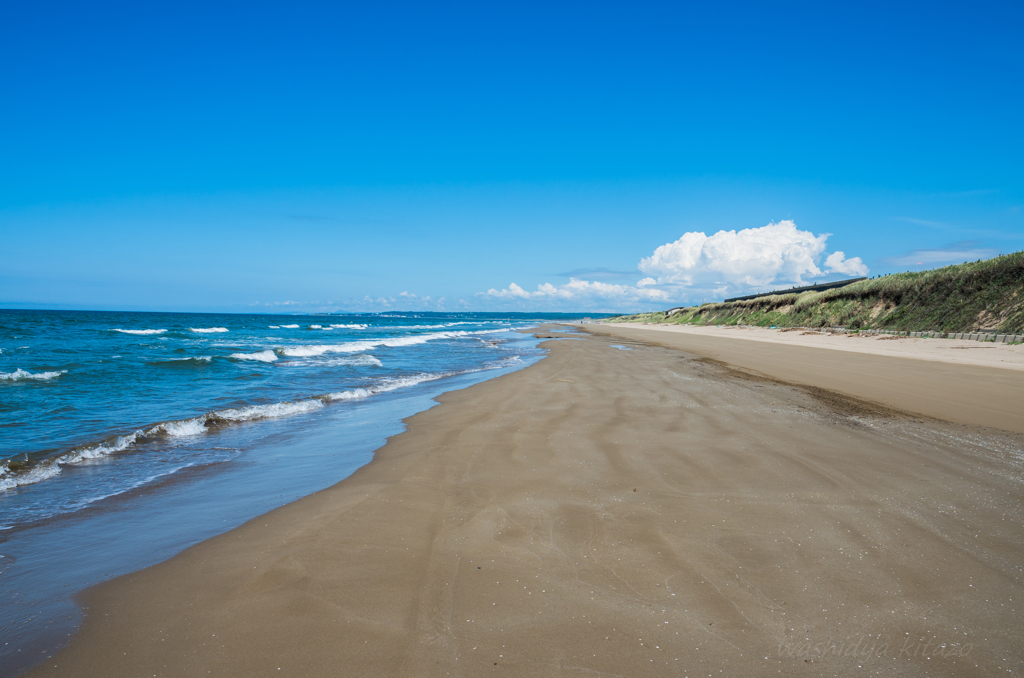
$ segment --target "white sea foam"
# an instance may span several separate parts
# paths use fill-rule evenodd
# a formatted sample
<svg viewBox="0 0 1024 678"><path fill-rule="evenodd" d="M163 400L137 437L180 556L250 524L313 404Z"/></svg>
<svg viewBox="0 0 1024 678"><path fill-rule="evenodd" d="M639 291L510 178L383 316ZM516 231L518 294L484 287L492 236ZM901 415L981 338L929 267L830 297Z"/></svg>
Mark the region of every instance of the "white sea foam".
<svg viewBox="0 0 1024 678"><path fill-rule="evenodd" d="M180 437L185 437L204 434L207 430L205 423L206 416L204 416L178 421L167 422L158 425L147 431L147 436L152 436L161 433L173 438Z"/></svg>
<svg viewBox="0 0 1024 678"><path fill-rule="evenodd" d="M318 399L277 403L265 405L259 405L221 410L208 415L210 419L236 422L275 418L313 411L323 407L324 403Z"/></svg>
<svg viewBox="0 0 1024 678"><path fill-rule="evenodd" d="M345 365L360 366L371 366L382 367L383 363L377 358L371 355L358 355L360 356L348 357L331 358L316 364L329 367Z"/></svg>
<svg viewBox="0 0 1024 678"><path fill-rule="evenodd" d="M514 356L510 359L504 359L495 365L481 368L459 371L432 373L422 373L408 376L383 379L373 386L354 389L328 394L324 398L330 401L356 399L396 390L447 377L505 367L518 360L518 356Z"/></svg>
<svg viewBox="0 0 1024 678"><path fill-rule="evenodd" d="M78 463L82 461L97 459L107 456L113 453L124 451L134 444L141 437L145 435L141 429L123 436L117 436L114 440L89 447L78 448L62 455L58 458L61 464L72 463Z"/></svg>
<svg viewBox="0 0 1024 678"><path fill-rule="evenodd" d="M211 328L189 328L191 332L198 333L222 333L230 331L228 328L220 327L213 327Z"/></svg>
<svg viewBox="0 0 1024 678"><path fill-rule="evenodd" d="M287 325L284 325L280 326L281 328L292 329L298 328L300 326L297 324L291 324Z"/></svg>
<svg viewBox="0 0 1024 678"><path fill-rule="evenodd" d="M372 386L365 388L360 388L328 394L325 399L332 401L355 399L363 398L382 393L388 392L453 375L458 373L452 372L444 373L424 373L402 377L384 379Z"/></svg>
<svg viewBox="0 0 1024 678"><path fill-rule="evenodd" d="M413 386L418 384L443 378L449 376L453 376L459 372L446 372L442 373L424 373L403 377L389 378L382 380L380 384L376 387L377 393L394 391L401 388Z"/></svg>
<svg viewBox="0 0 1024 678"><path fill-rule="evenodd" d="M350 348L350 344L334 345L327 345L319 344L317 345L309 345L281 348L275 350L278 354L290 357L307 357L323 355L327 353L346 352L355 352L372 348L372 346L368 346L360 348ZM354 343L366 343L364 342L351 342Z"/></svg>
<svg viewBox="0 0 1024 678"><path fill-rule="evenodd" d="M33 484L53 477L59 474L61 470L59 465L55 463L37 465L26 472L14 474L10 472L6 464L0 467L0 492L5 492L11 489L24 485Z"/></svg>
<svg viewBox="0 0 1024 678"><path fill-rule="evenodd" d="M365 324L331 324L331 328L346 329L365 329L369 326Z"/></svg>
<svg viewBox="0 0 1024 678"><path fill-rule="evenodd" d="M135 335L147 335L162 334L168 331L165 329L146 329L140 330L124 329L120 329L116 328L112 331L123 333Z"/></svg>
<svg viewBox="0 0 1024 678"><path fill-rule="evenodd" d="M357 388L350 390L328 394L325 398L330 401L334 401L365 398L374 395L377 391L364 388Z"/></svg>
<svg viewBox="0 0 1024 678"><path fill-rule="evenodd" d="M317 325L310 325L309 328L312 329L322 329L324 328L320 325L316 324Z"/></svg>
<svg viewBox="0 0 1024 678"><path fill-rule="evenodd" d="M42 372L38 373L32 373L19 368L10 373L6 373L0 372L0 381L9 381L34 380L43 381L53 379L67 373L67 370Z"/></svg>
<svg viewBox="0 0 1024 678"><path fill-rule="evenodd" d="M279 356L272 350L266 350L252 353L233 353L228 357L239 360L247 360L264 362L268 363L277 361Z"/></svg>
<svg viewBox="0 0 1024 678"><path fill-rule="evenodd" d="M272 329L280 329L280 326L276 325L270 325L269 328Z"/></svg>
<svg viewBox="0 0 1024 678"><path fill-rule="evenodd" d="M425 325L413 325L397 326L393 329L434 329L443 328L461 325L480 324L484 324L480 322L458 321L456 322L452 322L439 324Z"/></svg>
<svg viewBox="0 0 1024 678"><path fill-rule="evenodd" d="M91 446L76 448L56 457L45 460L25 472L11 472L6 462L0 469L0 490L5 491L19 486L31 484L54 477L60 473L63 466L101 458L126 449L136 442L144 433L140 430L130 434L117 437L110 441Z"/></svg>
<svg viewBox="0 0 1024 678"><path fill-rule="evenodd" d="M461 331L453 331L429 333L389 338L356 341L339 344L312 344L280 348L276 349L279 354L291 357L308 357L322 355L329 353L350 353L366 351L380 346L393 347L399 347L420 344L435 340L446 339L508 331L500 328L499 330Z"/></svg>
<svg viewBox="0 0 1024 678"><path fill-rule="evenodd" d="M477 368L465 370L454 374L466 374L486 371L505 368L510 366L515 363L520 361L520 357L515 355L504 358L498 360Z"/></svg>

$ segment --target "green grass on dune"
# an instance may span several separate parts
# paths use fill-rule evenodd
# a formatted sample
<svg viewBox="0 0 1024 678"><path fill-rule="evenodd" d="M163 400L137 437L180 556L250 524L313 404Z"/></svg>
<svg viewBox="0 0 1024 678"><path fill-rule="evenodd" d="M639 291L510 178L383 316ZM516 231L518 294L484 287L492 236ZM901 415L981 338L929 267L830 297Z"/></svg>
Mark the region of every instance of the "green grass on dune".
<svg viewBox="0 0 1024 678"><path fill-rule="evenodd" d="M745 325L791 327L845 327L849 329L883 329L895 331L920 331L963 332L986 329L1012 334L1024 333L1024 251L986 260L919 272L908 272L878 277L836 289L798 294L777 294L744 301L713 303L687 308L668 316L663 312L614 317L611 322L649 322L703 325Z"/></svg>

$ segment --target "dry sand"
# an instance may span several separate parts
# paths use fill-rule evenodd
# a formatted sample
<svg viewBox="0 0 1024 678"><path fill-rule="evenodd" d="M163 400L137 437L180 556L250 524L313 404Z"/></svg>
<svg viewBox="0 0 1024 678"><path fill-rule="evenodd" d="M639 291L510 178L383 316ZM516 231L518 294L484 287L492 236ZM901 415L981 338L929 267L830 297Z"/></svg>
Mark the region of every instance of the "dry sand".
<svg viewBox="0 0 1024 678"><path fill-rule="evenodd" d="M602 325L606 327L626 327L707 337L738 338L747 340L888 356L930 361L1024 371L1024 344L1009 344L963 340L907 337L892 335L876 335L845 333L827 333L788 328L779 330L745 326L709 326L628 324L630 325Z"/></svg>
<svg viewBox="0 0 1024 678"><path fill-rule="evenodd" d="M616 350L613 338L595 334L582 341L547 341L552 355L528 369L440 397L441 405L408 419L408 430L379 450L374 461L340 484L265 515L161 564L92 589L84 597L88 618L69 648L34 671L32 676L831 676L835 675L986 676L1024 671L1024 648L1019 636L1024 540L1021 436L969 426L917 421L819 390L808 391L742 375L683 351L632 342L633 350Z"/></svg>
<svg viewBox="0 0 1024 678"><path fill-rule="evenodd" d="M634 324L585 325L589 332L642 341L688 351L751 373L794 384L837 391L852 397L878 403L893 409L952 422L993 427L1024 434L1024 374L1014 366L1024 346L1001 345L989 351L993 344L953 340L849 338L842 336L806 335L768 330L650 326ZM970 347L958 351L957 344Z"/></svg>

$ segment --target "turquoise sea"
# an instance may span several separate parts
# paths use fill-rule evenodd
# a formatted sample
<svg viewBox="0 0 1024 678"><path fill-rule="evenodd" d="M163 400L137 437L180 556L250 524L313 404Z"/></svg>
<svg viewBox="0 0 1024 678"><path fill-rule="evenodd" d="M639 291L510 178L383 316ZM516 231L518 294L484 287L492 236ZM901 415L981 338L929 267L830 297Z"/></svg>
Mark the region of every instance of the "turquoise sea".
<svg viewBox="0 0 1024 678"><path fill-rule="evenodd" d="M236 526L275 507L338 482L367 462L386 437L402 431L402 419L433 405L433 396L524 367L543 356L534 338L516 331L550 320L572 320L581 316L488 314L244 315L0 310L0 677L16 675L62 647L81 619L73 594L92 584L161 561L192 544Z"/></svg>

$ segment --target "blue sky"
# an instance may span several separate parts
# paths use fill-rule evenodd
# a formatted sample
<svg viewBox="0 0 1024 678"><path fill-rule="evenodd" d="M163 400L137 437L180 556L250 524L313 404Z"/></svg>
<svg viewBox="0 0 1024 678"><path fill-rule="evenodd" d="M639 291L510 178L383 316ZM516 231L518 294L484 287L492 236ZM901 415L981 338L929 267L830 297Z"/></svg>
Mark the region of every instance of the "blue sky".
<svg viewBox="0 0 1024 678"><path fill-rule="evenodd" d="M1020 3L900 4L637 3L396 4L42 3L8 6L0 32L0 225L0 306L240 311L389 310L642 310L810 281L927 268L1024 249L1024 100L1024 9Z"/></svg>

